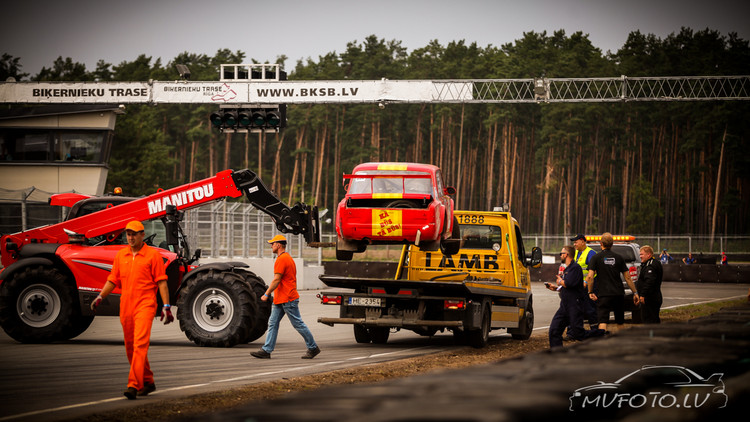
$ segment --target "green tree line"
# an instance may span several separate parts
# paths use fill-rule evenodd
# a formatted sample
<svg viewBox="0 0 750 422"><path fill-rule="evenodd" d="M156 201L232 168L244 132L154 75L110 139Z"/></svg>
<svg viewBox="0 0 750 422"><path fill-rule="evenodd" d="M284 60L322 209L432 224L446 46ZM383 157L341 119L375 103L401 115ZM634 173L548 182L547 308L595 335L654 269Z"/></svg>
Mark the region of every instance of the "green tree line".
<svg viewBox="0 0 750 422"><path fill-rule="evenodd" d="M121 186L130 194L145 194L209 176L225 168L252 168L284 201L302 201L333 210L343 196L342 175L363 161L414 161L441 166L448 184L457 187L456 208L483 210L507 203L526 233L548 234L590 232L686 234L748 234L750 212L749 103L741 101L698 102L543 104L430 104L390 105L381 110L376 104L334 105L288 105L288 127L277 134L220 134L207 120L214 107L206 105L127 106L125 115L118 117L107 187ZM632 31L619 51L603 53L582 32L528 32L511 44L483 47L461 40L442 45L436 41L408 53L398 40L387 41L374 35L347 44L345 51L299 61L288 73L288 80L470 79L550 77L679 76L750 75L750 46L735 34L684 28L664 38ZM219 64L256 62L243 52L220 49L212 56L184 52L165 64L145 55L114 65L100 61L92 72L70 58L60 58L33 77L22 73L19 59L3 54L0 75L40 81L139 81L176 79L175 63L189 66L193 80L219 80ZM279 56L276 63L283 64L287 57Z"/></svg>

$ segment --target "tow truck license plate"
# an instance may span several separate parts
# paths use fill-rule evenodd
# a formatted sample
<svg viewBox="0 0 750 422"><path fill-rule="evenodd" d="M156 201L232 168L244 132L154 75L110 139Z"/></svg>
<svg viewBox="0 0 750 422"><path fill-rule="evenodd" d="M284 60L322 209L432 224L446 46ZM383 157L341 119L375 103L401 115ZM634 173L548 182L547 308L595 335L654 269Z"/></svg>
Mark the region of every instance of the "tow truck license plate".
<svg viewBox="0 0 750 422"><path fill-rule="evenodd" d="M348 297L348 304L351 306L362 306L381 307L381 298L357 297Z"/></svg>

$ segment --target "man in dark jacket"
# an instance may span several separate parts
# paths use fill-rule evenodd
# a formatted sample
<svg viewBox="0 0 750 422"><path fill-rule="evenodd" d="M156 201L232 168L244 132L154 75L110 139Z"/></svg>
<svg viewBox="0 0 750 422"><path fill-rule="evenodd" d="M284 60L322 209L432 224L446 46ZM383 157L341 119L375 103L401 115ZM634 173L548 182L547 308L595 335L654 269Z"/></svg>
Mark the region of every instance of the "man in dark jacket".
<svg viewBox="0 0 750 422"><path fill-rule="evenodd" d="M563 346L563 331L568 327L568 337L574 340L582 340L587 336L583 326L583 313L582 300L585 296L585 291L583 283L583 275L581 266L576 263L574 257L575 251L572 246L564 246L560 254L561 260L566 266L562 276L557 276L556 284L545 283L548 289L559 292L560 300L560 305L550 324L549 333L550 348Z"/></svg>
<svg viewBox="0 0 750 422"><path fill-rule="evenodd" d="M602 250L594 256L589 265L589 272L587 276L587 280L589 297L597 303L599 326L601 330L606 330L610 317L610 312L614 312L616 324L620 325L624 324L624 306L625 292L620 275L622 276L634 294L633 301L637 305L638 294L623 258L611 250L613 243L613 236L609 233L604 233L601 237L600 242Z"/></svg>
<svg viewBox="0 0 750 422"><path fill-rule="evenodd" d="M663 275L663 269L661 263L653 255L653 250L650 246L646 245L640 248L640 256L642 263L639 276L636 285L638 292L641 315L643 323L660 323L660 319L659 314L663 299L660 289Z"/></svg>

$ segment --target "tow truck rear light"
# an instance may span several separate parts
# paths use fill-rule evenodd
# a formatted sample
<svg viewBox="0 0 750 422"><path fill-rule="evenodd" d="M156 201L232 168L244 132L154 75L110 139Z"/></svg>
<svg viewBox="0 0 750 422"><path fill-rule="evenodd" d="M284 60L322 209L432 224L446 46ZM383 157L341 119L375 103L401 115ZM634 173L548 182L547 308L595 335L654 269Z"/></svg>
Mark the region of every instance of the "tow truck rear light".
<svg viewBox="0 0 750 422"><path fill-rule="evenodd" d="M322 304L340 305L343 298L339 295L329 295L321 294L323 295L319 295Z"/></svg>
<svg viewBox="0 0 750 422"><path fill-rule="evenodd" d="M385 289L381 288L371 288L370 291L371 294L386 294L386 293Z"/></svg>
<svg viewBox="0 0 750 422"><path fill-rule="evenodd" d="M444 300L444 309L451 310L458 310L465 309L465 302L462 300Z"/></svg>

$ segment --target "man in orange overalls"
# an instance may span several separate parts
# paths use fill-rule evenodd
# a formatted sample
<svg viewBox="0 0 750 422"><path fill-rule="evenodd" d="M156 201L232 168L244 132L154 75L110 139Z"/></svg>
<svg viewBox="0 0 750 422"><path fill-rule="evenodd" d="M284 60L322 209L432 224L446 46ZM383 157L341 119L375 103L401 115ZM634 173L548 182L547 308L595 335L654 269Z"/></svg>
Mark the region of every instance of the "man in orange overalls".
<svg viewBox="0 0 750 422"><path fill-rule="evenodd" d="M147 357L153 320L157 310L157 287L164 304L161 319L166 325L174 320L170 307L168 286L162 257L157 251L144 243L145 231L142 223L134 220L125 225L128 245L117 253L110 274L104 287L91 306L93 311L115 287L121 287L120 310L120 319L123 329L126 352L130 365L127 389L123 394L132 401L138 395L146 396L156 389L153 375Z"/></svg>

